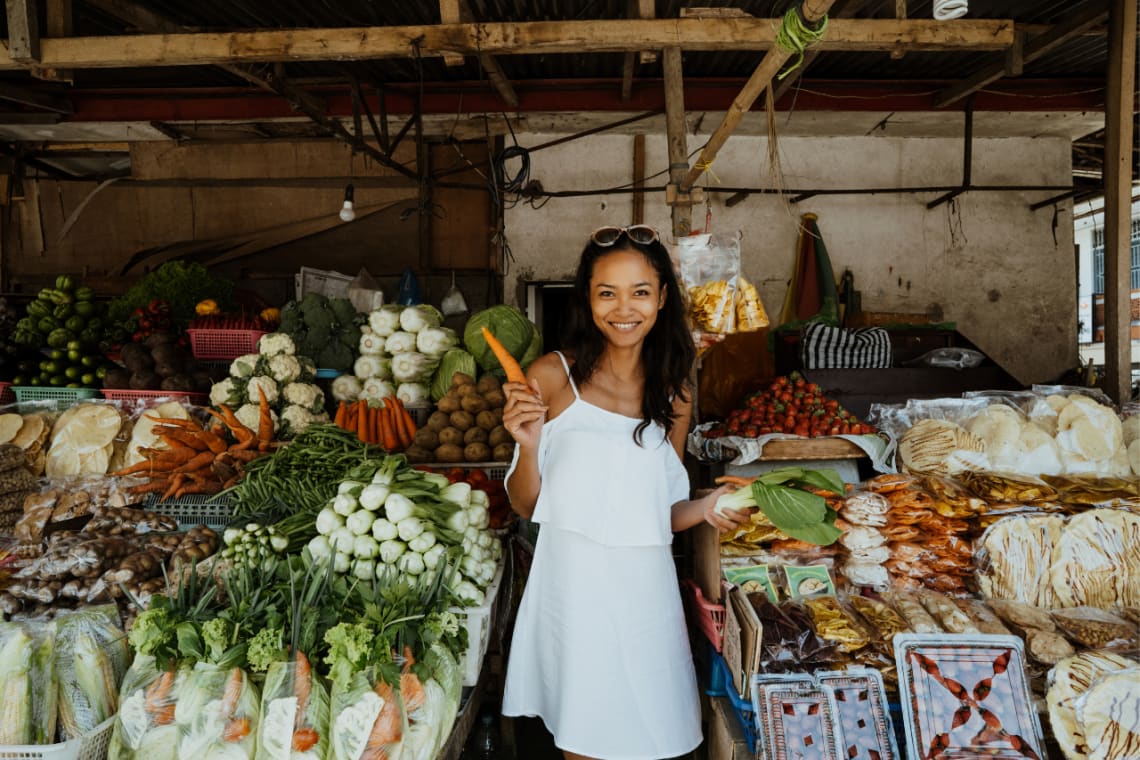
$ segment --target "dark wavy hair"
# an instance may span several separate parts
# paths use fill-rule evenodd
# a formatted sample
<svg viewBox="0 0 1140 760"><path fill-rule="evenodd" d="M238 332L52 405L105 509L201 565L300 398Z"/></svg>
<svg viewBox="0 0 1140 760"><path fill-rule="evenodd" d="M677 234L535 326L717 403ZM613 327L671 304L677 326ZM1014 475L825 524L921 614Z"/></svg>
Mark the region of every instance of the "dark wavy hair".
<svg viewBox="0 0 1140 760"><path fill-rule="evenodd" d="M596 261L608 254L621 251L635 251L641 253L654 269L665 292L665 302L643 344L641 358L645 381L641 411L642 421L634 431L634 441L641 445L644 430L654 423L660 423L668 436L674 422L673 399L688 397L687 381L696 353L686 316L677 278L668 251L660 241L640 245L623 234L615 246L601 247L590 240L581 255L563 328L563 345L575 360L571 373L576 383L581 385L590 379L605 348L605 338L594 323L590 303L590 282Z"/></svg>

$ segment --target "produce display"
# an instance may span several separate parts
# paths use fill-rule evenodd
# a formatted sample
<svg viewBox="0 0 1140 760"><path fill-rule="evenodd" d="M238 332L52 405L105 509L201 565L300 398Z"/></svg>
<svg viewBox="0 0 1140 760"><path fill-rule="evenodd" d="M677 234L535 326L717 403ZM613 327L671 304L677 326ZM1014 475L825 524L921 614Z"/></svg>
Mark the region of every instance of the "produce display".
<svg viewBox="0 0 1140 760"><path fill-rule="evenodd" d="M31 412L24 414L16 412L7 412L0 415L0 443L11 444L20 448L24 453L26 469L34 476L43 475L46 465L46 452L55 416L46 412Z"/></svg>
<svg viewBox="0 0 1140 760"><path fill-rule="evenodd" d="M143 276L121 296L113 299L108 306L109 339L112 344L128 343L136 333L150 329L182 331L196 315L196 304L207 299L213 300L223 309L231 307L234 285L228 279L212 274L202 265L181 260L171 260ZM155 304L165 304L156 315Z"/></svg>
<svg viewBox="0 0 1140 760"><path fill-rule="evenodd" d="M302 432L311 425L328 421L323 390L315 384L316 368L309 356L298 354L296 345L288 335L279 332L263 335L258 342L258 353L241 356L231 363L228 377L214 384L209 391L210 402L215 408L228 407L234 409L237 421L249 429L260 429L266 409L274 430L279 438L289 438Z"/></svg>
<svg viewBox="0 0 1140 760"><path fill-rule="evenodd" d="M450 389L438 401L436 410L429 417L426 424L416 433L413 445L405 451L410 461L418 463L445 462L497 462L508 461L513 457L514 440L501 424L505 397L495 375L486 374L477 382L469 375L454 373Z"/></svg>
<svg viewBox="0 0 1140 760"><path fill-rule="evenodd" d="M363 399L353 403L340 402L333 422L341 428L354 433L365 443L379 445L389 452L401 451L409 448L413 443L417 428L411 414L397 397L388 397L377 404L373 404Z"/></svg>
<svg viewBox="0 0 1140 760"><path fill-rule="evenodd" d="M878 430L874 427L860 420L841 406L837 401L824 397L818 385L807 381L798 373L794 372L789 375L777 377L768 387L745 398L743 407L731 411L723 423L711 426L701 433L707 438L738 436L752 438L774 434L787 434L805 437L875 434Z"/></svg>
<svg viewBox="0 0 1140 760"><path fill-rule="evenodd" d="M104 375L102 385L105 389L152 391L160 390L187 393L208 393L213 383L210 372L199 364L185 347L170 332L156 331L151 333L141 342L125 343L120 350L120 361L123 366L110 369Z"/></svg>
<svg viewBox="0 0 1140 760"><path fill-rule="evenodd" d="M483 331L487 330L518 363L523 370L542 354L542 337L536 326L515 306L499 305L474 313L466 323L463 336L464 347L471 353L481 369L502 379L506 378L505 370L489 345Z"/></svg>
<svg viewBox="0 0 1140 760"><path fill-rule="evenodd" d="M47 358L17 360L17 373L10 376L15 385L66 387L97 387L108 366L100 348L105 328L102 306L95 301L95 293L91 288L77 285L69 275L59 275L53 287L42 289L27 307L27 315L17 322L11 336L13 341L26 349L47 350Z"/></svg>
<svg viewBox="0 0 1140 760"><path fill-rule="evenodd" d="M347 298L331 298L311 292L301 300L288 302L281 311L279 331L291 338L296 347L296 352L313 360L318 367L347 372L352 368L354 352L361 340L361 325L364 321Z"/></svg>

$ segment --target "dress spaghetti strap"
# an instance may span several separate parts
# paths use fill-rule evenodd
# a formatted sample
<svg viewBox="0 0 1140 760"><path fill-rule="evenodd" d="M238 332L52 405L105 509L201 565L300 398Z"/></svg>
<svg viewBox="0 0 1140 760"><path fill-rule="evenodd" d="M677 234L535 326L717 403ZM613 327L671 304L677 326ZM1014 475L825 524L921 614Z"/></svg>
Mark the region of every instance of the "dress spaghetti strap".
<svg viewBox="0 0 1140 760"><path fill-rule="evenodd" d="M560 351L555 351L562 363L568 379L571 388L577 400L580 398L579 392L571 373L570 367L564 354Z"/></svg>

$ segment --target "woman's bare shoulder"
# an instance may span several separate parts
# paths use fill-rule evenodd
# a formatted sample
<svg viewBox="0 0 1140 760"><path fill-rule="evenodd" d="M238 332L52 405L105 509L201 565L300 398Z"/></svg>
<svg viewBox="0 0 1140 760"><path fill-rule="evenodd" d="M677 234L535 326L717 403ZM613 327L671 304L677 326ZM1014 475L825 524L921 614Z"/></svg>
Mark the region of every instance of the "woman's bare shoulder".
<svg viewBox="0 0 1140 760"><path fill-rule="evenodd" d="M527 370L528 379L537 379L545 397L567 386L569 382L566 371L559 356L552 352L541 356L530 365Z"/></svg>

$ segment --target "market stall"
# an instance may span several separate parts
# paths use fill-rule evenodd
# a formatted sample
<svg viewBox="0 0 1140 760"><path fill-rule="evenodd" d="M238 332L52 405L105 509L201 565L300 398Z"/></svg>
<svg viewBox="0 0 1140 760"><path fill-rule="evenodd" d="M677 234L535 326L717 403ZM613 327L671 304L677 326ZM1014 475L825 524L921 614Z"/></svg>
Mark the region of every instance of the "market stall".
<svg viewBox="0 0 1140 760"><path fill-rule="evenodd" d="M113 348L38 320L47 303L84 310L94 295L62 278L29 306L10 339L33 360L12 367L14 402L0 408L0 484L6 533L0 636L6 659L0 690L22 708L0 719L0 751L67 758L248 757L458 757L488 687L483 665L488 651L498 651L513 595L503 455L501 372L480 331L490 325L519 361L539 355L537 330L504 306L470 317L467 337L442 326L442 314L429 305L387 306L359 313L346 298L308 295L251 319L224 311L224 290L191 304L155 300L118 318ZM129 296L111 301L108 312L122 311ZM160 270L140 290L171 275Z"/></svg>

